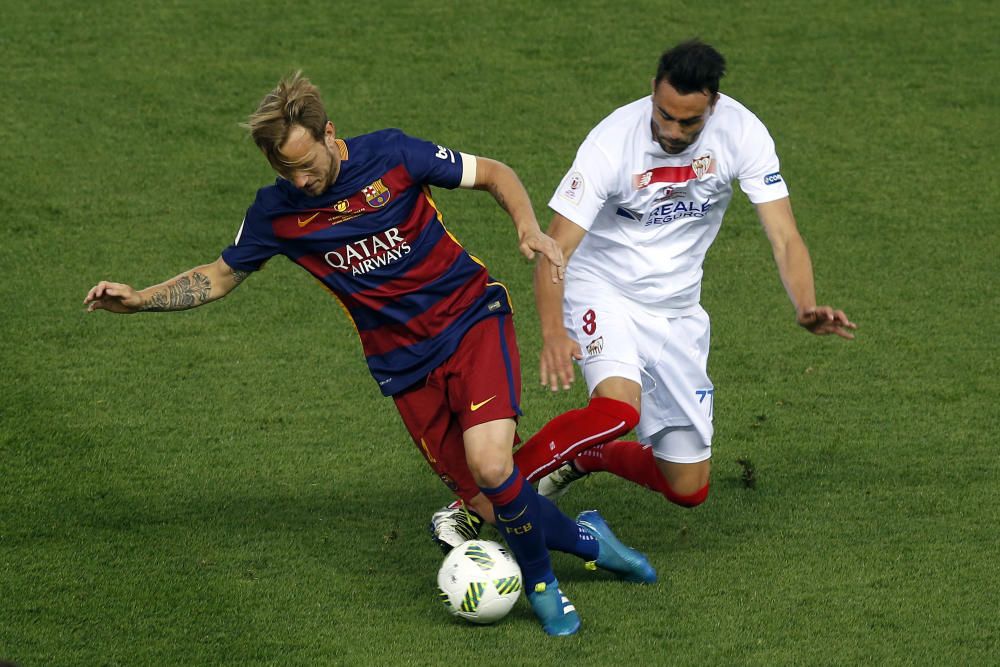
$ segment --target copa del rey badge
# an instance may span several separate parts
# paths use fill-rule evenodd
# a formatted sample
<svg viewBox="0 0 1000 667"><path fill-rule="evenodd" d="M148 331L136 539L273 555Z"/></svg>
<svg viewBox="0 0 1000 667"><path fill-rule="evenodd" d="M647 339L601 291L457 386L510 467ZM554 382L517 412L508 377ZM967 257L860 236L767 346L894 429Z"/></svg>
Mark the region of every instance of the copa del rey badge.
<svg viewBox="0 0 1000 667"><path fill-rule="evenodd" d="M578 204L583 195L585 185L583 176L579 171L574 171L565 178L560 188L560 197L574 204Z"/></svg>
<svg viewBox="0 0 1000 667"><path fill-rule="evenodd" d="M387 187L383 183L381 179L379 179L362 189L363 193L369 206L373 208L378 208L383 206L389 201L391 194Z"/></svg>

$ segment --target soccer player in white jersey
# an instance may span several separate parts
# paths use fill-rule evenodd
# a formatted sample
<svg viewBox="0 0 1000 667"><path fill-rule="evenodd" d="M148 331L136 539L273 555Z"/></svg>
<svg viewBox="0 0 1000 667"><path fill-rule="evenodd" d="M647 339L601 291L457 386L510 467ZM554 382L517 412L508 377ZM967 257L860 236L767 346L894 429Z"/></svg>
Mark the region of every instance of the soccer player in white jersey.
<svg viewBox="0 0 1000 667"><path fill-rule="evenodd" d="M537 264L535 287L542 328L541 379L554 391L573 382L572 359L581 365L591 398L587 406L555 417L515 453L515 462L528 480L540 480L539 491L554 501L571 482L590 472L608 471L663 494L669 501L685 507L697 506L707 498L710 468L714 387L707 374L709 319L699 302L704 258L720 227L736 181L753 204L770 241L780 277L794 307L798 324L816 335L834 334L850 340L856 327L841 310L816 304L811 259L796 225L772 139L760 120L737 101L719 92L719 81L725 71L725 59L711 46L693 39L662 54L651 94L616 110L590 132L548 205L556 212L548 232L569 259L564 284L546 280L551 267L543 256ZM448 513L437 512L433 528L440 534ZM641 443L615 440L635 428Z"/></svg>
<svg viewBox="0 0 1000 667"><path fill-rule="evenodd" d="M592 398L589 406L554 418L518 452L520 469L532 480L544 476L539 489L554 499L584 473L606 470L661 493L671 502L687 507L697 506L708 497L714 390L707 373L709 318L699 303L704 256L718 232L736 180L753 205L770 241L777 268L801 326L817 335L834 334L850 340L856 327L841 310L817 304L810 255L798 231L773 141L763 123L739 102L719 92L719 81L725 72L725 59L713 47L693 39L662 54L651 95L618 109L596 126L580 147L574 163L548 205L556 212L549 231L570 260L564 288L538 279L549 269L544 259L537 264L536 297L542 323L541 378L551 389L568 388L573 379L572 358L579 361ZM642 444L614 439L634 427Z"/></svg>

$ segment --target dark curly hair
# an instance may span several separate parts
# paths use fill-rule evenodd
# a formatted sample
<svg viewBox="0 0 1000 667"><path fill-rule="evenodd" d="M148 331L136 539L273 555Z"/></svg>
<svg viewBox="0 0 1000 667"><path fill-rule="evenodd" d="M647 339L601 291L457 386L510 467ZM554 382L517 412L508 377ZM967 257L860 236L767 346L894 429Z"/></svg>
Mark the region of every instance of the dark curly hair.
<svg viewBox="0 0 1000 667"><path fill-rule="evenodd" d="M719 90L719 81L725 75L726 65L724 57L713 47L696 38L683 42L665 52L660 59L655 81L657 85L665 80L681 94L688 94L705 91L714 96Z"/></svg>

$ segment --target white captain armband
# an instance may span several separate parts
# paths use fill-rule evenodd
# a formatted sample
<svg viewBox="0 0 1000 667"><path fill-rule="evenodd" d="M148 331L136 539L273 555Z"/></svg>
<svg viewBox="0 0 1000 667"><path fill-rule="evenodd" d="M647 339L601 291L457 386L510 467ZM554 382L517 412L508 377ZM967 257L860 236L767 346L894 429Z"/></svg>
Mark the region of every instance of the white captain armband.
<svg viewBox="0 0 1000 667"><path fill-rule="evenodd" d="M476 184L477 162L476 156L460 152L463 168L461 180L459 184L459 188L471 188Z"/></svg>

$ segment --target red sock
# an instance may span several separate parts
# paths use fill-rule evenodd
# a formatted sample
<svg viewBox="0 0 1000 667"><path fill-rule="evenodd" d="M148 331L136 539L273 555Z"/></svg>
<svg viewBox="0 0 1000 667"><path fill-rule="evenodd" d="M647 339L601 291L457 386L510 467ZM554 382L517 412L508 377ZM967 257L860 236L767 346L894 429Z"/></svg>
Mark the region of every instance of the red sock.
<svg viewBox="0 0 1000 667"><path fill-rule="evenodd" d="M660 472L653 455L652 446L632 441L614 441L588 449L577 456L574 463L581 472L589 472L606 471L662 494L671 502L684 507L693 507L702 503L707 497L709 488L708 484L692 494L684 495L675 492Z"/></svg>
<svg viewBox="0 0 1000 667"><path fill-rule="evenodd" d="M556 469L566 461L571 460L580 452L595 445L610 441L630 431L638 422L639 414L633 407L626 403L610 398L595 397L583 408L567 412L552 419L514 454L515 463L528 481L535 481Z"/></svg>
<svg viewBox="0 0 1000 667"><path fill-rule="evenodd" d="M652 446L633 441L613 441L583 452L573 461L581 472L592 472L607 471L632 482L665 495L668 487L655 462L653 455Z"/></svg>

